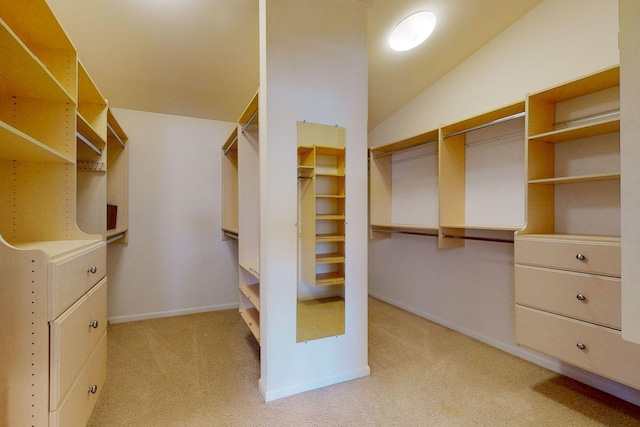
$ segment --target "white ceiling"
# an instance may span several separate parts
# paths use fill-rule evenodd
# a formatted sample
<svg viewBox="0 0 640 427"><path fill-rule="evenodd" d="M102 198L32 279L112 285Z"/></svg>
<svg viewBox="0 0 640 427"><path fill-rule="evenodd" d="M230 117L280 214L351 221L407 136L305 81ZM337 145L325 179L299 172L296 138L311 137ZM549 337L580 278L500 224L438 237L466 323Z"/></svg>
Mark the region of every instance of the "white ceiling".
<svg viewBox="0 0 640 427"><path fill-rule="evenodd" d="M78 50L81 61L112 107L123 108L228 121L236 121L259 86L258 0L46 0ZM423 91L543 0L368 0L369 98L369 128L373 128ZM403 17L420 10L430 10L438 16L438 23L432 37L413 51L393 52L385 41L393 28Z"/></svg>

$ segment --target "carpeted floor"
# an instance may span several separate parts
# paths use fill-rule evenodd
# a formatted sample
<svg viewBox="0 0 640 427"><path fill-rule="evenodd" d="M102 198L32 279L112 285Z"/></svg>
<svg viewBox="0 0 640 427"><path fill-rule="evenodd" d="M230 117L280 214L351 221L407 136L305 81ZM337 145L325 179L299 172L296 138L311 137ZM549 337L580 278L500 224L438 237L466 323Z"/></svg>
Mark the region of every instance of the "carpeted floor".
<svg viewBox="0 0 640 427"><path fill-rule="evenodd" d="M108 379L88 426L279 426L636 426L640 426L640 408L379 301L369 298L369 361L372 376L335 385L264 404L257 386L259 375L259 347L236 311L232 310L114 325L109 326Z"/></svg>

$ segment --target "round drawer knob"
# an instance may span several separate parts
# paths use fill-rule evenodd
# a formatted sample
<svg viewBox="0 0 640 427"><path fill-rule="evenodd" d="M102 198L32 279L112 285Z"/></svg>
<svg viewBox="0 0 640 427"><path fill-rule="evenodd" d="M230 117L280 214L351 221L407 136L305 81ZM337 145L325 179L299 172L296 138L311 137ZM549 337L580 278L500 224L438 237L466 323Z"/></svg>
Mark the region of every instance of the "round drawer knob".
<svg viewBox="0 0 640 427"><path fill-rule="evenodd" d="M586 348L586 346L582 343L580 342L576 344L577 348L579 348L581 350L585 350Z"/></svg>
<svg viewBox="0 0 640 427"><path fill-rule="evenodd" d="M587 258L582 254L577 254L576 257L577 260L583 261Z"/></svg>
<svg viewBox="0 0 640 427"><path fill-rule="evenodd" d="M90 322L89 326L95 329L97 329L99 325L99 324L98 320L93 320L95 321Z"/></svg>
<svg viewBox="0 0 640 427"><path fill-rule="evenodd" d="M94 384L93 386L92 384L92 386L88 388L88 393L95 394L96 394L98 387L98 386Z"/></svg>
<svg viewBox="0 0 640 427"><path fill-rule="evenodd" d="M583 295L581 294L577 294L579 295L576 295L576 298L581 301L585 301L586 299L587 298Z"/></svg>
<svg viewBox="0 0 640 427"><path fill-rule="evenodd" d="M88 271L93 274L95 274L97 272L97 268L96 266L92 266Z"/></svg>

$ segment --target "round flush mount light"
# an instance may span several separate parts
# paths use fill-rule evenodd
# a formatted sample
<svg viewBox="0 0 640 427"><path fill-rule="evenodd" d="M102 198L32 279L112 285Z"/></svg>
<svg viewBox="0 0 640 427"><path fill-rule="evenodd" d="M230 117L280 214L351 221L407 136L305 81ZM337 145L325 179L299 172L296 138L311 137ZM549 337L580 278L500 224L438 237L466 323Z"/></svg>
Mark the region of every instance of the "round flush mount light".
<svg viewBox="0 0 640 427"><path fill-rule="evenodd" d="M436 17L432 12L422 11L413 14L401 21L393 30L389 39L389 44L391 48L397 51L406 51L414 48L423 42L430 36L434 29L436 24Z"/></svg>

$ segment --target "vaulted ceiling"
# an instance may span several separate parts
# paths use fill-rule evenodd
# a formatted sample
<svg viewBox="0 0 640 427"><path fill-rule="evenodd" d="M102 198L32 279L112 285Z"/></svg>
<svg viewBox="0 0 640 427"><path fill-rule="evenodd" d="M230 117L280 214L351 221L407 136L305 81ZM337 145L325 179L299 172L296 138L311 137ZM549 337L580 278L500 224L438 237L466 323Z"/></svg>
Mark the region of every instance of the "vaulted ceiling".
<svg viewBox="0 0 640 427"><path fill-rule="evenodd" d="M47 0L78 50L81 61L112 107L123 108L228 121L236 121L259 84L258 0ZM419 94L543 0L368 0L368 19L369 91L369 128L373 128ZM419 10L430 10L438 16L438 23L432 36L422 45L412 51L396 52L388 47L387 39L390 32L401 19Z"/></svg>

